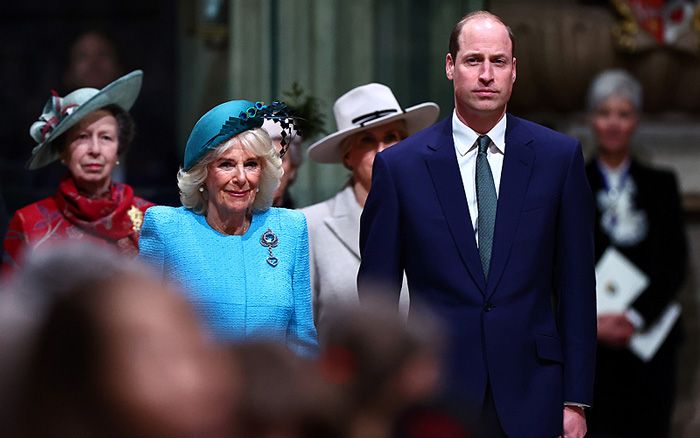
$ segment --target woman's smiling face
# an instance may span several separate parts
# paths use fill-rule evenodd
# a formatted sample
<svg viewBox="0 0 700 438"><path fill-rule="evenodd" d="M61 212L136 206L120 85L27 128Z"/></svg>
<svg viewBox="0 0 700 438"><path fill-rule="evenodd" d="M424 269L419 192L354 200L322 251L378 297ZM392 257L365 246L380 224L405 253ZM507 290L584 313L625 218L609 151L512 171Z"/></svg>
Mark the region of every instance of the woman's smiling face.
<svg viewBox="0 0 700 438"><path fill-rule="evenodd" d="M255 200L262 171L262 160L254 154L243 147L240 142L236 142L230 149L207 165L207 177L205 183L207 193L208 211L215 210L232 214L250 211Z"/></svg>

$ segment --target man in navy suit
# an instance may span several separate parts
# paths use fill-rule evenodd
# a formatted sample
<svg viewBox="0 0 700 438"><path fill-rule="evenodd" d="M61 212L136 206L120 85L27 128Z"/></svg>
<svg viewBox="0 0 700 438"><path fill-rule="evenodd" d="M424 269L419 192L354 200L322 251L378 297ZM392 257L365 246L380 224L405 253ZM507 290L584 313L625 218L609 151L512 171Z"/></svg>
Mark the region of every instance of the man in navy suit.
<svg viewBox="0 0 700 438"><path fill-rule="evenodd" d="M404 270L408 279L411 307L424 305L444 322L447 337L446 390L476 413L477 435L519 437L583 437L586 431L584 407L591 405L596 345L596 325L592 195L586 180L580 143L559 133L505 113L516 75L512 33L499 17L482 11L466 15L453 29L445 72L454 85L455 109L453 115L377 155L374 164L371 190L362 216L360 241L362 260L357 282L362 301L377 293L398 298Z"/></svg>

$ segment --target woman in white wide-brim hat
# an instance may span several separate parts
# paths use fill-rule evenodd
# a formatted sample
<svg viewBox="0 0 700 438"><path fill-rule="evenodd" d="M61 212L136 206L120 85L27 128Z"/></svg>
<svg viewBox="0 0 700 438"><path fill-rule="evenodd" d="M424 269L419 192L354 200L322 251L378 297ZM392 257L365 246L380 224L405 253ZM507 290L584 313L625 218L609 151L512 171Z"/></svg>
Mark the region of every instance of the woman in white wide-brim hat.
<svg viewBox="0 0 700 438"><path fill-rule="evenodd" d="M359 240L360 218L370 187L373 160L376 154L435 122L439 114L439 106L430 102L403 109L389 87L374 82L352 89L336 100L333 109L338 130L310 146L308 153L310 159L320 163L341 163L352 172L349 181L342 190L329 200L301 209L306 214L309 229L311 277L314 300L314 314L320 337L333 308L358 302L356 279L360 261ZM404 310L407 303L407 291L404 284L401 297Z"/></svg>
<svg viewBox="0 0 700 438"><path fill-rule="evenodd" d="M67 169L67 175L61 179L56 194L19 209L11 220L4 244L3 270L7 272L20 265L23 252L28 248L33 249L59 239L84 239L115 245L121 253L137 255L139 233L145 210L154 204L133 195L131 186L112 181L112 171L119 163L119 158L128 148L134 136L134 124L128 112L138 96L141 88L143 73L137 70L116 80L102 89L80 88L61 98L54 91L37 121L32 124L29 135L37 142L27 165L29 169L37 169L59 159Z"/></svg>

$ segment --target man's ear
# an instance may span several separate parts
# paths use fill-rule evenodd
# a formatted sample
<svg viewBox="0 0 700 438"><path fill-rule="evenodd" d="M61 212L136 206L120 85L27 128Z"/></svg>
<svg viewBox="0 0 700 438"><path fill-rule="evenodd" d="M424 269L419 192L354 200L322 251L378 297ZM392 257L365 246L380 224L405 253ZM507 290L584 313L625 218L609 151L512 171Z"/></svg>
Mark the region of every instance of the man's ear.
<svg viewBox="0 0 700 438"><path fill-rule="evenodd" d="M449 80L453 80L454 60L452 59L452 55L449 53L447 53L446 58L446 75Z"/></svg>
<svg viewBox="0 0 700 438"><path fill-rule="evenodd" d="M512 83L514 83L516 79L517 73L517 60L514 56L513 58L513 62L512 77Z"/></svg>

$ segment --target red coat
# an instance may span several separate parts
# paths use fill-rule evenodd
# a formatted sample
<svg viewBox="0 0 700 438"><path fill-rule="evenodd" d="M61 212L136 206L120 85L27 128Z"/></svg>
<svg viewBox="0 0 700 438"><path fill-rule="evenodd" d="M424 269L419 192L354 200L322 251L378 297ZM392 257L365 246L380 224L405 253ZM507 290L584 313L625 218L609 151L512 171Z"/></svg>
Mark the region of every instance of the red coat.
<svg viewBox="0 0 700 438"><path fill-rule="evenodd" d="M68 177L62 180L57 191L54 195L31 204L15 212L9 226L4 242L3 272L7 272L21 265L23 253L27 248L36 248L49 242L66 239L82 239L114 245L123 254L135 256L138 252L138 240L145 210L155 204L133 195L133 189L126 184L112 183L108 197L89 198L78 192L72 179Z"/></svg>

